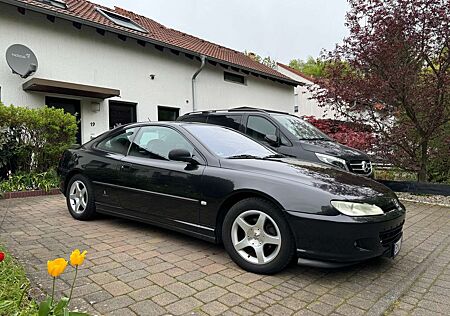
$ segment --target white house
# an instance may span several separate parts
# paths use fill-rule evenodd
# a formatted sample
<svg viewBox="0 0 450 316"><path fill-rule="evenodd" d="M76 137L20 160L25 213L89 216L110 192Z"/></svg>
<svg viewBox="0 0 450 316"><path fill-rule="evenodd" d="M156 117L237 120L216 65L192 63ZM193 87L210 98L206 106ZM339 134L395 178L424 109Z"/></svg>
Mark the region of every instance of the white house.
<svg viewBox="0 0 450 316"><path fill-rule="evenodd" d="M335 118L335 112L330 109L326 107L320 107L318 101L313 98L313 94L307 88L315 85L314 79L293 68L281 63L277 63L277 70L281 73L300 83L300 84L295 87L294 92L295 98L294 109L294 113L299 116L314 116L317 118Z"/></svg>
<svg viewBox="0 0 450 316"><path fill-rule="evenodd" d="M0 0L0 100L5 104L33 107L47 105L62 108L69 112L79 114L80 122L79 141L84 142L116 125L135 121L154 120L170 120L189 111L244 106L254 106L293 113L294 104L293 88L299 83L279 72L254 61L242 53L166 27L148 18L120 8L111 9L83 0ZM34 53L38 61L37 71L25 79L13 73L4 57L9 47L14 44L22 44Z"/></svg>

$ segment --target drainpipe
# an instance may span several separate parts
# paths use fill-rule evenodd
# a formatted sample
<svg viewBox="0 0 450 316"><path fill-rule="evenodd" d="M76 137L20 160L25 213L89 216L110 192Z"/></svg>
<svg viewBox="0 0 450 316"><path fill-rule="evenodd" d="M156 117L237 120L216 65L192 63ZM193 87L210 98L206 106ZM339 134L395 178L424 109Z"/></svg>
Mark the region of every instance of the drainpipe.
<svg viewBox="0 0 450 316"><path fill-rule="evenodd" d="M195 90L196 84L195 86L197 76L198 76L205 66L206 62L206 56L202 55L200 56L201 60L201 65L199 69L195 72L192 78L192 110L195 111L196 111L196 101L195 97L196 89Z"/></svg>

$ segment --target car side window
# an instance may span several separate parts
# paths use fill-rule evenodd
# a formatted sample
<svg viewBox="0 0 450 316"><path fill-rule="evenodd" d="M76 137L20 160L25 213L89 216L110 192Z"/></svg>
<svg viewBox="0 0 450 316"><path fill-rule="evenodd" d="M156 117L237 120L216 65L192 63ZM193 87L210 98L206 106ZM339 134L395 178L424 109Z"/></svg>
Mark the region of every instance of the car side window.
<svg viewBox="0 0 450 316"><path fill-rule="evenodd" d="M208 118L207 123L222 126L231 128L235 130L239 130L240 128L241 120L242 116L240 115L210 115Z"/></svg>
<svg viewBox="0 0 450 316"><path fill-rule="evenodd" d="M137 130L138 129L134 128L125 130L118 134L103 140L97 144L96 148L105 151L119 154L126 155L131 144L131 142Z"/></svg>
<svg viewBox="0 0 450 316"><path fill-rule="evenodd" d="M255 139L259 141L265 141L265 137L269 135L277 135L277 130L276 126L266 119L262 117L258 116L249 116L246 129L246 134Z"/></svg>
<svg viewBox="0 0 450 316"><path fill-rule="evenodd" d="M168 160L169 152L175 149L184 149L189 151L192 155L194 151L194 147L177 131L171 128L160 126L148 126L146 127L142 127L136 137L130 149L129 156L164 160Z"/></svg>

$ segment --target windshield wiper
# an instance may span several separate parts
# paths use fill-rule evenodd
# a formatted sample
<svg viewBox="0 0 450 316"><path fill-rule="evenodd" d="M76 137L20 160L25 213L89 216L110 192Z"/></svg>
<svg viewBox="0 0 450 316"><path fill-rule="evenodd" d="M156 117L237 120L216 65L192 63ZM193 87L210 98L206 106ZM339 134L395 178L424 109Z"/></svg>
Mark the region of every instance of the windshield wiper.
<svg viewBox="0 0 450 316"><path fill-rule="evenodd" d="M281 154L273 154L271 155L266 156L262 159L280 158L284 158L285 156Z"/></svg>
<svg viewBox="0 0 450 316"><path fill-rule="evenodd" d="M319 140L330 141L332 140L322 137L318 137L316 138L299 138L299 140L305 140L310 141Z"/></svg>
<svg viewBox="0 0 450 316"><path fill-rule="evenodd" d="M261 159L261 157L247 154L243 154L239 155L236 155L228 157L226 158L229 159Z"/></svg>

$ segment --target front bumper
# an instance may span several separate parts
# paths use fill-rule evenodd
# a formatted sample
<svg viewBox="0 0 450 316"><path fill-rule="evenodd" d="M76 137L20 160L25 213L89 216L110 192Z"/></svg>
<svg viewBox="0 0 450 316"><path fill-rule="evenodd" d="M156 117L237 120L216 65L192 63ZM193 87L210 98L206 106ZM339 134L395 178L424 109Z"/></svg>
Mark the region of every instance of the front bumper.
<svg viewBox="0 0 450 316"><path fill-rule="evenodd" d="M391 257L394 243L398 241L402 236L402 230L405 219L405 210L396 210L379 217L362 217L358 218L342 215L332 216L300 213L298 212L287 212L288 220L295 238L297 249L297 256L311 262L316 261L331 265L343 265L360 262L374 257L385 256Z"/></svg>

